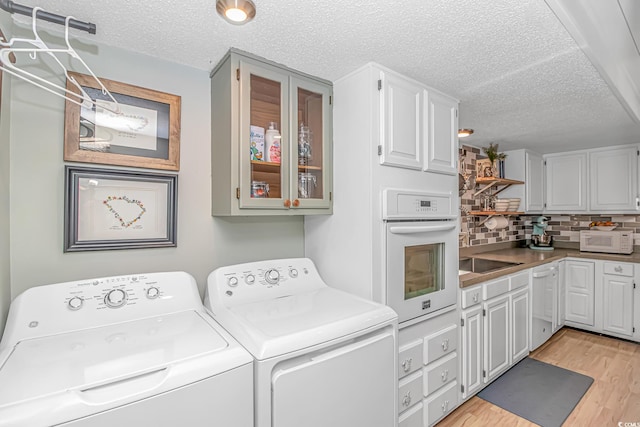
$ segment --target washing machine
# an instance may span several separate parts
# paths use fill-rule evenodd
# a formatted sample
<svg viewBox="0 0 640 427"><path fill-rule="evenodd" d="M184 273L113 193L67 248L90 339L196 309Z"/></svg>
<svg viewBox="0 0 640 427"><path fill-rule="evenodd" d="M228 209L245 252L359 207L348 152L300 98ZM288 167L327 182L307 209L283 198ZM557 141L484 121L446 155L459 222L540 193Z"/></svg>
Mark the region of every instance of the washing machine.
<svg viewBox="0 0 640 427"><path fill-rule="evenodd" d="M253 357L205 312L194 278L185 272L167 272L99 278L34 287L20 294L11 305L5 330L0 346L0 426L31 427L59 425L72 427L153 426L253 426Z"/></svg>
<svg viewBox="0 0 640 427"><path fill-rule="evenodd" d="M397 426L397 314L389 307L334 289L324 283L312 261L305 258L295 258L254 262L218 268L209 275L205 296L205 306L216 320L254 356L255 427L352 427L356 426L387 427Z"/></svg>

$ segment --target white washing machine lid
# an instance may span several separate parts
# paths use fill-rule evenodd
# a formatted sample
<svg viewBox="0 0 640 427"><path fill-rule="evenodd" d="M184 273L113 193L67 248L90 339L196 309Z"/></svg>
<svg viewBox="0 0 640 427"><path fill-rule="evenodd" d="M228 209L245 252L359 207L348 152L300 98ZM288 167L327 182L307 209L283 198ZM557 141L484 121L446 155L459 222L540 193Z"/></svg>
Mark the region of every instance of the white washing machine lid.
<svg viewBox="0 0 640 427"><path fill-rule="evenodd" d="M214 313L214 318L256 358L261 360L320 344L355 333L365 331L397 320L397 314L389 307L331 288L326 287L307 292L298 293L273 299L234 306Z"/></svg>
<svg viewBox="0 0 640 427"><path fill-rule="evenodd" d="M55 412L65 411L74 416L75 407L105 407L153 395L203 379L251 362L251 356L234 341L226 339L204 317L196 311L184 311L144 319L20 341L10 351L4 362L0 358L0 414L7 415L30 409L37 411L49 410Z"/></svg>

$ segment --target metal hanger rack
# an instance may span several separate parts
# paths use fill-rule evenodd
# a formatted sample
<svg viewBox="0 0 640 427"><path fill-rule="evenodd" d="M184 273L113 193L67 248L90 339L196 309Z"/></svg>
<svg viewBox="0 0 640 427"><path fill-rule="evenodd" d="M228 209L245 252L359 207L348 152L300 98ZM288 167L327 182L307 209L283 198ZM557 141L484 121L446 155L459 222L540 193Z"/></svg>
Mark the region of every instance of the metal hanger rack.
<svg viewBox="0 0 640 427"><path fill-rule="evenodd" d="M73 48L69 41L69 27L77 28L95 34L95 24L79 21L70 16L61 16L44 11L38 7L33 8L16 4L7 0L0 0L0 6L3 10L32 16L33 39L13 38L7 42L0 41L0 46L4 47L0 51L0 71L4 71L14 76L75 104L88 108L97 107L97 102L91 98L74 78L69 75L68 71L56 55L69 55L83 66L85 71L93 77L101 89L103 94L108 96L114 104L113 108L104 105L100 107L116 114L120 113L119 104L112 95ZM78 92L73 91L38 76L18 67L12 63L10 55L21 52L28 54L31 59L35 60L39 54L52 58L63 71L66 79L74 85ZM65 38L66 48L49 48L37 33L37 19L43 19L47 21L64 25L65 29ZM27 47L16 47L16 45L27 45Z"/></svg>
<svg viewBox="0 0 640 427"><path fill-rule="evenodd" d="M16 13L27 16L33 16L33 8L31 7L15 3L9 0L0 0L0 9L8 12L12 14ZM62 25L65 25L66 17L48 12L43 10L37 10L37 18L45 21ZM91 34L96 34L96 25L92 23L80 21L72 19L68 21L68 26L75 29L86 31Z"/></svg>

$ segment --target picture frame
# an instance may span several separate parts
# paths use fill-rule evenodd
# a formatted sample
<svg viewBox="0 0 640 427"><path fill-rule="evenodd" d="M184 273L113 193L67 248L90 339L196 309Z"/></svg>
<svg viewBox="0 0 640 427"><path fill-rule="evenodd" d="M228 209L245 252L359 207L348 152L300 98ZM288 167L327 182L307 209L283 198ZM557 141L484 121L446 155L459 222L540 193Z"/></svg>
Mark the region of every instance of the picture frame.
<svg viewBox="0 0 640 427"><path fill-rule="evenodd" d="M177 174L148 173L136 171L65 166L64 252L171 247L177 246Z"/></svg>
<svg viewBox="0 0 640 427"><path fill-rule="evenodd" d="M65 104L65 115L64 160L69 161L178 171L180 156L180 131L181 97L174 95L101 78L100 80L119 104L114 104L107 93L103 93L97 81L91 76L69 71L69 76L74 79L97 105L88 108L67 100ZM67 78L66 89L79 94L80 90Z"/></svg>
<svg viewBox="0 0 640 427"><path fill-rule="evenodd" d="M492 167L491 161L487 158L483 159L476 159L476 174L477 178L499 178L496 176L494 176L494 171Z"/></svg>

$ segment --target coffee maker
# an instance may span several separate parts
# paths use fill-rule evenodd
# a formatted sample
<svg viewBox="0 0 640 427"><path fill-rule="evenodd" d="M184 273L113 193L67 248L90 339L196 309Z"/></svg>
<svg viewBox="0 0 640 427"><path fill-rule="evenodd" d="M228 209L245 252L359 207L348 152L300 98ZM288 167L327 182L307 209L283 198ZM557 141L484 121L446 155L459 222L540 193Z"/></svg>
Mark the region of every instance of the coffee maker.
<svg viewBox="0 0 640 427"><path fill-rule="evenodd" d="M544 216L539 216L533 224L533 231L531 237L532 243L529 245L530 249L537 250L544 250L549 251L555 249L552 247L553 237L545 233L548 226L548 219Z"/></svg>

